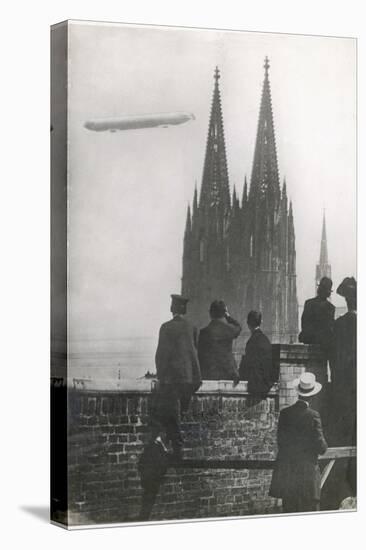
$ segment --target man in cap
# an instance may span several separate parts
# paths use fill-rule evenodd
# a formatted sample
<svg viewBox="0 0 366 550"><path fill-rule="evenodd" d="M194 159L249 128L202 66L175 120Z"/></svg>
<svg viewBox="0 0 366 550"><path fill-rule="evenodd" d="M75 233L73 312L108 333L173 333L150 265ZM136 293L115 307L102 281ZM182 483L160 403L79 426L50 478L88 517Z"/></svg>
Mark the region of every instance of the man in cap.
<svg viewBox="0 0 366 550"><path fill-rule="evenodd" d="M317 344L321 346L328 360L329 356L332 339L334 323L335 307L328 299L332 291L332 280L327 277L323 277L319 283L317 291L317 296L311 299L306 300L301 320L301 331L299 335L299 341L305 344Z"/></svg>
<svg viewBox="0 0 366 550"><path fill-rule="evenodd" d="M348 312L336 320L334 326L333 355L332 353L331 372L332 379L331 388L331 422L328 428L329 432L329 440L332 446L356 446L356 385L357 351L356 341L357 335L357 284L354 277L346 277L337 288L337 294L345 298ZM327 509L337 509L344 498L356 496L356 458L352 457L347 461L336 461L322 495L322 508Z"/></svg>
<svg viewBox="0 0 366 550"><path fill-rule="evenodd" d="M239 335L241 331L241 327L239 323L229 315L226 305L222 300L216 300L211 303L209 313L212 321L204 328L200 330L198 345L198 353L202 377L208 380L231 379L236 385L239 381L239 375L237 366L232 351L232 346L233 342Z"/></svg>
<svg viewBox="0 0 366 550"><path fill-rule="evenodd" d="M152 414L153 439L158 438L159 443L164 441L163 432L165 432L167 443L171 442L175 459L180 459L182 455L183 440L181 434L179 424L179 414L187 411L193 393L198 390L201 384L200 368L196 349L197 343L197 330L183 317L186 313L188 299L172 293L171 312L174 318L160 326L159 339L155 359L159 385Z"/></svg>
<svg viewBox="0 0 366 550"><path fill-rule="evenodd" d="M334 326L334 357L332 373L332 380L334 377L334 384L340 389L345 387L352 388L354 395L356 390L356 353L357 319L357 284L354 277L346 277L337 288L337 294L345 298L347 306L347 313L337 319Z"/></svg>
<svg viewBox="0 0 366 550"><path fill-rule="evenodd" d="M272 359L272 347L270 341L260 328L262 317L261 313L256 311L249 311L247 318L247 324L251 334L246 345L245 352L241 360L239 370L241 380L248 381L248 392L254 394L261 394L266 395L275 381Z"/></svg>
<svg viewBox="0 0 366 550"><path fill-rule="evenodd" d="M311 408L311 400L322 388L321 384L317 382L314 373L305 372L293 384L298 394L298 400L291 406L283 409L280 414L277 433L278 453L269 493L273 497L282 499L283 512L287 513L300 512L307 512L319 510L320 494L320 472L318 462L318 456L327 450L327 443L324 437L319 413Z"/></svg>
<svg viewBox="0 0 366 550"><path fill-rule="evenodd" d="M334 425L337 439L334 443L340 445L350 445L356 421L356 348L357 326L357 284L354 277L346 277L337 288L337 294L345 298L348 312L335 321L334 330L332 372L332 400L333 408L338 420Z"/></svg>
<svg viewBox="0 0 366 550"><path fill-rule="evenodd" d="M299 341L305 344L311 344L319 346L323 356L322 359L318 359L314 364L309 364L307 370L314 373L318 381L324 386L322 395L314 399L313 404L314 408L318 410L322 416L326 429L330 421L328 400L329 398L328 384L329 380L329 364L332 353L332 345L334 325L335 307L328 299L332 291L332 280L327 277L322 277L319 283L317 291L317 296L305 302L301 322L301 331L299 335Z"/></svg>

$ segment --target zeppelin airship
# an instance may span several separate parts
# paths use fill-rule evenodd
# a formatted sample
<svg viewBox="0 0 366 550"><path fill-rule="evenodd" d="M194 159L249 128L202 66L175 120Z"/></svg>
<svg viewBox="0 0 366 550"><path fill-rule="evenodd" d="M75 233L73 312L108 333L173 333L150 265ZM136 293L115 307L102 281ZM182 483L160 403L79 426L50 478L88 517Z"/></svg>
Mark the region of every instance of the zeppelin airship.
<svg viewBox="0 0 366 550"><path fill-rule="evenodd" d="M191 113L185 112L174 112L172 113L161 113L137 115L128 115L118 118L112 118L96 119L85 122L84 127L90 130L99 132L106 131L114 132L119 131L149 128L161 127L165 128L174 125L179 125L187 122L190 120L195 120L195 116Z"/></svg>

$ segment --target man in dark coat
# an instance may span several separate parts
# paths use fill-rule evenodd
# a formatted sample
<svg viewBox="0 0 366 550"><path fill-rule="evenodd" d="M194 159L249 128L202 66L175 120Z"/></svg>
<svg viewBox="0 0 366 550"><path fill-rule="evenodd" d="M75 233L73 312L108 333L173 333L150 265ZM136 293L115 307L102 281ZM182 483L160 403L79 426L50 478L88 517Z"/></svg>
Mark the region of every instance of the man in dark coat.
<svg viewBox="0 0 366 550"><path fill-rule="evenodd" d="M233 340L238 337L241 331L241 327L239 323L230 316L224 302L216 300L211 304L209 314L210 312L211 321L208 326L200 330L198 345L198 353L201 370L202 378L210 380L229 379L233 380L236 385L239 380L238 369L232 351Z"/></svg>
<svg viewBox="0 0 366 550"><path fill-rule="evenodd" d="M328 360L333 335L335 308L328 300L332 291L332 281L327 277L323 277L319 283L317 291L317 296L311 299L306 300L301 320L301 331L299 335L299 341L305 344L317 344L321 346Z"/></svg>
<svg viewBox="0 0 366 550"><path fill-rule="evenodd" d="M323 386L323 390L322 394L313 400L313 407L319 411L325 425L326 433L328 433L328 425L331 420L329 413L329 393L328 389L329 375L329 363L331 359L332 351L332 345L334 325L335 307L328 299L332 291L332 280L327 277L323 277L319 283L316 297L305 301L301 322L302 329L299 335L299 341L305 344L318 345L322 355L314 364L308 364L307 370L315 375L317 379Z"/></svg>
<svg viewBox="0 0 366 550"><path fill-rule="evenodd" d="M155 359L158 379L158 388L153 406L152 419L152 437L161 439L162 431L166 431L166 443L172 442L174 458L181 459L183 442L179 425L179 413L187 412L192 395L201 386L201 376L196 347L197 343L197 330L184 318L188 300L178 295L172 294L171 310L174 318L163 324L160 329L159 338Z"/></svg>
<svg viewBox="0 0 366 550"><path fill-rule="evenodd" d="M266 335L262 332L260 328L262 317L260 312L250 311L247 317L247 322L251 335L246 345L245 353L241 360L239 371L241 380L248 381L248 392L254 394L267 394L275 381L272 360L272 347L270 342Z"/></svg>
<svg viewBox="0 0 366 550"><path fill-rule="evenodd" d="M332 372L332 406L335 417L335 421L334 425L337 436L337 440L334 444L343 445L351 445L356 421L356 348L357 326L357 316L356 295L357 287L356 280L352 277L347 277L342 282L337 289L337 293L345 298L347 305L348 312L335 321L334 330Z"/></svg>
<svg viewBox="0 0 366 550"><path fill-rule="evenodd" d="M346 277L337 288L337 294L345 298L347 305L348 312L336 320L334 326L333 352L331 366L331 398L330 402L331 410L329 426L329 441L332 446L356 446L356 374L357 352L356 346L357 330L357 284L354 277ZM333 467L323 491L321 506L325 510L338 509L344 498L356 496L356 457L346 460L337 460Z"/></svg>
<svg viewBox="0 0 366 550"><path fill-rule="evenodd" d="M319 413L310 407L311 398L321 390L321 384L317 382L313 373L306 372L302 374L300 378L293 382L299 396L298 401L293 405L282 410L279 419L277 436L278 444L278 452L276 464L272 477L272 481L269 493L270 496L282 499L283 512L287 513L298 512L307 512L319 510L320 492L320 472L318 462L318 455L324 454L327 449L327 443L324 437Z"/></svg>

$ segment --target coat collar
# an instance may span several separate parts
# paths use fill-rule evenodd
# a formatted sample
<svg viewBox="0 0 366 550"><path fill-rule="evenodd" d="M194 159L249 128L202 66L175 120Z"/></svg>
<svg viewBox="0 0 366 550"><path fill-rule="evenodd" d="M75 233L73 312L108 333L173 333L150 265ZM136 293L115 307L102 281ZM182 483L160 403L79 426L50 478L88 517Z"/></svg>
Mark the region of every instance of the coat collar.
<svg viewBox="0 0 366 550"><path fill-rule="evenodd" d="M296 405L300 408L306 408L306 409L310 408L310 403L300 398L296 401L295 405Z"/></svg>
<svg viewBox="0 0 366 550"><path fill-rule="evenodd" d="M257 327L251 334L250 339L255 338L260 335L263 334L262 329L261 331L260 327Z"/></svg>
<svg viewBox="0 0 366 550"><path fill-rule="evenodd" d="M172 319L172 321L175 321L179 322L184 321L184 317L180 316L182 315L176 314L178 315L174 315Z"/></svg>

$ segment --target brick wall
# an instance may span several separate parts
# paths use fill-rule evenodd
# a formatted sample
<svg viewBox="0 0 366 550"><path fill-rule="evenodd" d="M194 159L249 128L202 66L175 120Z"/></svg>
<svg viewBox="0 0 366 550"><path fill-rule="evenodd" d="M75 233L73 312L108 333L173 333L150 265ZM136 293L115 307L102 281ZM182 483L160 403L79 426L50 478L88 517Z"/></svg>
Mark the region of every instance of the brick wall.
<svg viewBox="0 0 366 550"><path fill-rule="evenodd" d="M137 520L142 494L137 466L144 444L149 438L148 421L151 402L151 380L109 383L92 380L74 380L68 394L68 473L68 524L73 525L96 523L132 522ZM206 381L194 397L190 408L182 423L185 442L184 458L231 459L273 459L276 454L276 428L280 408L289 404L296 398L290 382L311 364L317 361L317 351L302 345L274 345L274 356L279 372L279 384L262 400L248 394L245 381L233 388L232 383L223 381ZM152 521L275 513L280 511L278 500L267 497L272 472L268 470L203 470L170 468L160 489L151 517Z"/></svg>

